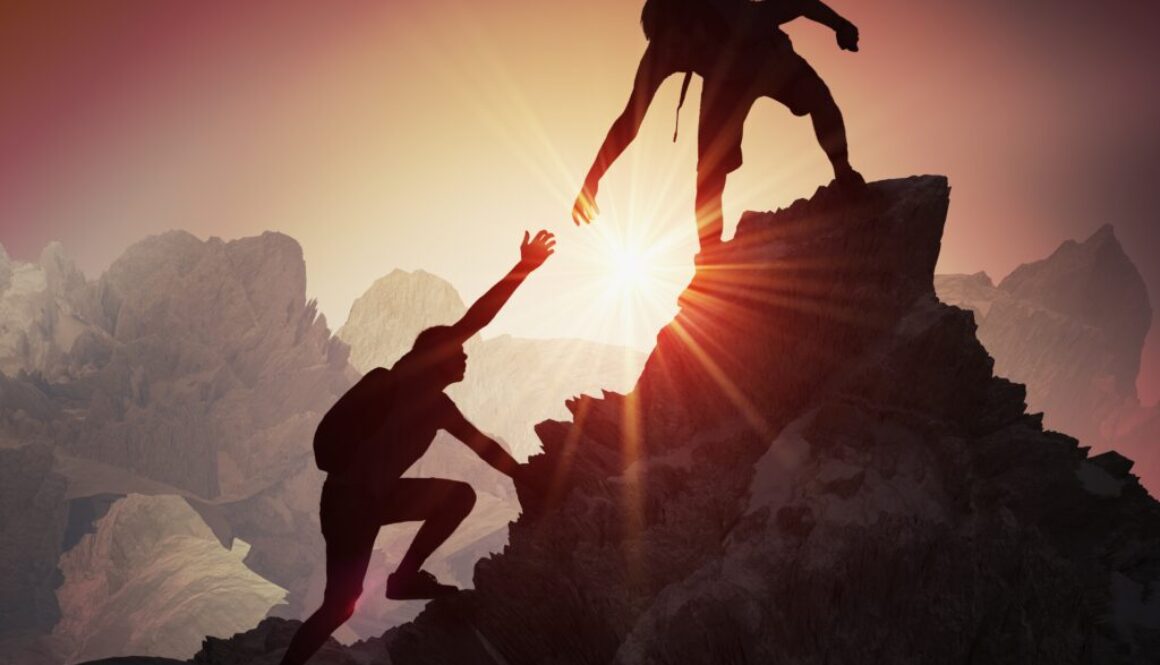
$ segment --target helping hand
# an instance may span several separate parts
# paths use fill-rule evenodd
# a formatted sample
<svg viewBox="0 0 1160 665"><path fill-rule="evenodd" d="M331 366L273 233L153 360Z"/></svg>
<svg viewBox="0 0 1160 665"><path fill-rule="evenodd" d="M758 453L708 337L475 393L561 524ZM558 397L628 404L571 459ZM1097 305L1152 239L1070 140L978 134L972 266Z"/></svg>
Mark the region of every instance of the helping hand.
<svg viewBox="0 0 1160 665"><path fill-rule="evenodd" d="M539 268L554 252L555 238L553 234L545 230L540 230L534 238L530 238L530 233L526 231L520 248L521 256L520 262L531 269Z"/></svg>
<svg viewBox="0 0 1160 665"><path fill-rule="evenodd" d="M845 21L836 31L836 37L839 47L844 50L855 52L859 50L858 42L859 40L859 32L857 27L849 21Z"/></svg>
<svg viewBox="0 0 1160 665"><path fill-rule="evenodd" d="M581 222L590 224L600 212L595 202L597 187L594 185L585 185L575 200L572 212L572 217L575 224L580 226Z"/></svg>

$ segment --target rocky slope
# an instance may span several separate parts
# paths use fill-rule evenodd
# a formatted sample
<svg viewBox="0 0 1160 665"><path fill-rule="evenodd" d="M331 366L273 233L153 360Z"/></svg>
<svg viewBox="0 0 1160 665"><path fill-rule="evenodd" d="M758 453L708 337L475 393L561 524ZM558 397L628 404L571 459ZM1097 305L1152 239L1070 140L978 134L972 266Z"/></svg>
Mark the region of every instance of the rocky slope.
<svg viewBox="0 0 1160 665"><path fill-rule="evenodd" d="M1143 278L1124 252L1111 227L1106 225L1082 243L1067 241L1045 260L1022 265L995 286L986 274L937 276L936 289L942 300L974 311L980 340L996 360L996 374L1027 385L1030 410L1043 412L1046 427L1072 435L1100 450L1117 449L1139 461L1136 471L1153 492L1160 490L1160 408L1143 408L1135 391L1143 346L1153 315Z"/></svg>
<svg viewBox="0 0 1160 665"><path fill-rule="evenodd" d="M972 313L938 302L932 284L949 194L944 178L926 177L875 183L859 202L843 201L826 190L779 213L746 215L721 264L701 266L674 321L664 329L634 392L570 401L571 422L545 422L537 428L545 450L529 462L553 487L544 495L519 487L524 509L503 552L476 565L474 590L428 604L416 621L349 649L327 648L316 663L552 663L823 662L1160 663L1160 508L1129 473L1131 462L1113 453L1092 456L1071 437L1044 431L1040 417L1026 414L1023 387L993 375L993 362L976 338ZM295 624L271 619L244 635L207 640L195 663L275 663Z"/></svg>

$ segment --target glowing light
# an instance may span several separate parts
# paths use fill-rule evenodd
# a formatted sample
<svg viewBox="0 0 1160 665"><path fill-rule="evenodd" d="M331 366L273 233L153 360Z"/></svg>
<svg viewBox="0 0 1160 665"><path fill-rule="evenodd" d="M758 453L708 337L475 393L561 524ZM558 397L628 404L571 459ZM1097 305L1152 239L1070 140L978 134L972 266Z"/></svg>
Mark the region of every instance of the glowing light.
<svg viewBox="0 0 1160 665"><path fill-rule="evenodd" d="M653 266L647 253L635 247L622 247L613 249L611 259L613 271L612 278L614 284L624 290L633 290L643 288L651 277L655 277L655 266Z"/></svg>

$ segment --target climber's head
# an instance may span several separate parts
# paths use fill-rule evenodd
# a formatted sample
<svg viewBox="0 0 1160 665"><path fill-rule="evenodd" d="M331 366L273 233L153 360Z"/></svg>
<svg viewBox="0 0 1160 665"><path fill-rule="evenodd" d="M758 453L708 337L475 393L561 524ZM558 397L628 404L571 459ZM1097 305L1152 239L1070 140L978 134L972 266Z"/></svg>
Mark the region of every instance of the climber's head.
<svg viewBox="0 0 1160 665"><path fill-rule="evenodd" d="M464 379L466 368L467 355L462 344L453 334L453 329L449 326L435 326L426 329L419 333L411 349L400 362L425 378L440 389Z"/></svg>

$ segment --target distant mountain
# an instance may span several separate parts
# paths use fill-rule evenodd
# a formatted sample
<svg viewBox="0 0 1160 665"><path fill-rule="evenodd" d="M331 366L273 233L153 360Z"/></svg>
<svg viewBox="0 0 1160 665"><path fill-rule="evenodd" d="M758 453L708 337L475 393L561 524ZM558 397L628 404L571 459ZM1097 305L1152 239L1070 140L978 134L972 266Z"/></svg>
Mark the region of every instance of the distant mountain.
<svg viewBox="0 0 1160 665"><path fill-rule="evenodd" d="M417 334L427 327L455 323L466 311L466 306L458 293L450 283L422 270L410 272L397 269L373 283L352 305L346 322L335 334L350 346L350 363L363 373L376 366L391 366L410 348Z"/></svg>
<svg viewBox="0 0 1160 665"><path fill-rule="evenodd" d="M1136 472L1153 491L1160 491L1160 408L1142 408L1136 390L1144 341L1152 321L1152 309L1142 276L1123 250L1111 226L1104 226L1083 242L1066 241L1049 258L1020 266L996 286L985 274L936 276L935 285L941 300L973 310L980 340L996 362L996 374L1026 384L1030 409L1043 412L1045 425L1088 442L1101 450L1116 449L1137 461Z"/></svg>
<svg viewBox="0 0 1160 665"><path fill-rule="evenodd" d="M177 230L133 244L99 279L88 281L53 247L36 264L0 261L0 406L0 445L11 447L10 493L0 495L0 510L17 511L15 547L0 549L0 567L13 569L12 583L0 584L0 608L10 607L42 632L56 624L56 593L85 603L108 602L67 585L57 559L76 563L74 547L81 547L91 497L137 493L184 498L220 542L212 547L186 548L167 564L191 570L213 568L214 552L233 545L237 536L251 545L236 575L256 573L290 592L288 611L301 612L323 574L317 505L323 474L314 467L310 440L319 417L359 376L347 361L348 347L332 337L315 304L305 299L305 266L298 242L276 233L227 242L214 238L204 241ZM158 600L204 604L195 585L180 587L153 582L128 587L141 607ZM86 640L86 627L74 625L51 642L38 637L34 648L47 650L25 663L47 663ZM189 627L176 622L156 624L155 645L178 644ZM101 643L110 653L138 638L125 626L105 631ZM135 574L127 561L114 558L104 563L110 576ZM52 598L52 603L36 600L38 610L27 612L27 598ZM90 564L97 568L105 550L98 550ZM223 620L241 615L217 612ZM20 508L33 500L38 509Z"/></svg>

